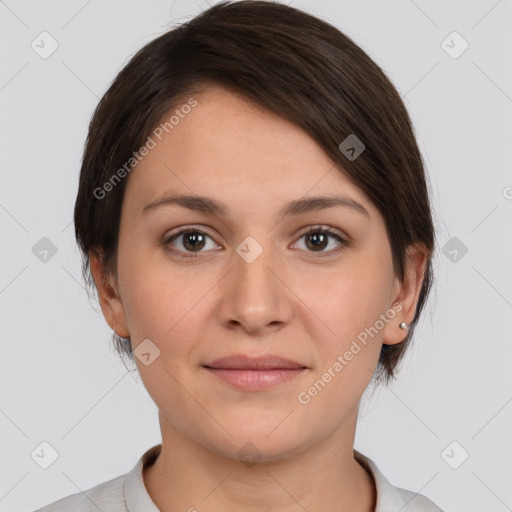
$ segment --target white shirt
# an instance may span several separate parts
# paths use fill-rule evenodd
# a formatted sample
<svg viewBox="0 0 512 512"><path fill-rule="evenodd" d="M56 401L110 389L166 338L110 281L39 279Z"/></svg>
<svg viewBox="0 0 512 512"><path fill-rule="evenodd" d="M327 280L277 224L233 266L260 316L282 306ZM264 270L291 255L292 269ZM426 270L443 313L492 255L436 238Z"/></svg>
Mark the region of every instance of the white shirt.
<svg viewBox="0 0 512 512"><path fill-rule="evenodd" d="M145 487L142 474L142 467L153 464L160 452L162 444L158 444L147 450L136 463L132 470L128 473L95 486L82 493L77 493L59 500L34 512L96 512L100 511L105 512L160 512L149 495ZM394 487L384 476L372 461L354 449L354 458L359 462L371 473L376 486L377 500L375 512L444 512L425 496L400 488Z"/></svg>

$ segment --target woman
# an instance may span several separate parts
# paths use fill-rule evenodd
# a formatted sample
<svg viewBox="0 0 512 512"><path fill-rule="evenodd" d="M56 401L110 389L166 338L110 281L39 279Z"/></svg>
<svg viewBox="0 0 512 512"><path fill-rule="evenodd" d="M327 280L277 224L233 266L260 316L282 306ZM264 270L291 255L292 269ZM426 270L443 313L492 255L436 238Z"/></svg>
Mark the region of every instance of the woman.
<svg viewBox="0 0 512 512"><path fill-rule="evenodd" d="M393 486L370 459L353 448L360 398L372 379L385 384L394 378L431 288L434 233L424 168L408 114L395 88L363 50L333 26L293 8L264 0L219 4L146 45L119 74L96 108L89 128L75 210L76 237L84 258L84 277L95 286L105 319L114 331L118 351L134 360L146 389L159 409L162 443L149 449L129 473L47 506L41 511L255 511L320 510L357 512L440 511L427 497Z"/></svg>

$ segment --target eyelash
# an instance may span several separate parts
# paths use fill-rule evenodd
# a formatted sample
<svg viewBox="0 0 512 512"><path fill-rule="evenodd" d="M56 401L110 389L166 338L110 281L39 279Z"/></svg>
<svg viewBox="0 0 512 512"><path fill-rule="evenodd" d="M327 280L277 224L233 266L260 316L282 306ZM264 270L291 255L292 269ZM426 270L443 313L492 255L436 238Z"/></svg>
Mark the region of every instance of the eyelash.
<svg viewBox="0 0 512 512"><path fill-rule="evenodd" d="M320 251L316 253L313 251L305 251L316 254L320 257L326 257L338 252L351 245L349 241L327 226L312 226L305 232L300 235L298 239L299 240L313 233L320 233L325 234L336 239L340 244L337 248L326 251ZM171 235L165 239L164 244L169 252L178 256L186 258L198 258L204 250L197 253L189 253L177 250L169 247L169 244L181 235L186 233L201 234L213 239L210 235L202 230L192 226Z"/></svg>

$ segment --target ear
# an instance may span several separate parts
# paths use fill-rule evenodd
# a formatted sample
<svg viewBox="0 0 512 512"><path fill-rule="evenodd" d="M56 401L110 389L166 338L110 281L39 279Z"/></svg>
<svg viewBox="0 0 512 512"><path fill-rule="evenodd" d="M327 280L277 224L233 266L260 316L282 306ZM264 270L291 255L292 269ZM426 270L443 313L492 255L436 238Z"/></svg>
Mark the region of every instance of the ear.
<svg viewBox="0 0 512 512"><path fill-rule="evenodd" d="M396 278L390 304L396 312L395 317L386 324L383 336L383 344L393 345L402 342L407 336L407 331L399 327L400 322L406 322L409 326L414 317L421 288L423 283L428 260L429 254L423 244L413 244L408 247L406 251L406 265L404 278L403 282Z"/></svg>
<svg viewBox="0 0 512 512"><path fill-rule="evenodd" d="M111 272L107 272L104 266L101 253L93 249L89 253L89 259L91 271L98 293L98 296L102 312L107 322L117 335L125 338L129 336L123 304L122 303L117 290L117 285L115 277Z"/></svg>

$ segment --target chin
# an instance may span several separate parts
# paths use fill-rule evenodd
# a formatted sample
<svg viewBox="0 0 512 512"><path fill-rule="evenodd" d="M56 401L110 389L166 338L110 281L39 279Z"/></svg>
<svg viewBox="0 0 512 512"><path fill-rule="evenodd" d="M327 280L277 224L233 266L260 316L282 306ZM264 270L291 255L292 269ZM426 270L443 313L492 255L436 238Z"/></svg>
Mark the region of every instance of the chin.
<svg viewBox="0 0 512 512"><path fill-rule="evenodd" d="M255 462L270 462L286 458L305 449L307 442L302 431L300 437L296 435L295 429L291 430L282 424L276 428L277 423L273 422L271 427L265 422L254 422L250 424L238 425L233 421L228 429L232 437L224 431L213 440L211 436L212 431L205 432L203 436L209 435L204 444L210 450L227 458L239 460L248 464ZM281 420L287 415L281 416Z"/></svg>

